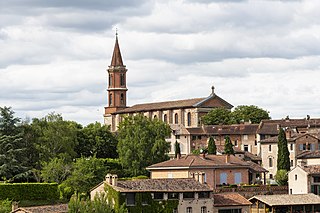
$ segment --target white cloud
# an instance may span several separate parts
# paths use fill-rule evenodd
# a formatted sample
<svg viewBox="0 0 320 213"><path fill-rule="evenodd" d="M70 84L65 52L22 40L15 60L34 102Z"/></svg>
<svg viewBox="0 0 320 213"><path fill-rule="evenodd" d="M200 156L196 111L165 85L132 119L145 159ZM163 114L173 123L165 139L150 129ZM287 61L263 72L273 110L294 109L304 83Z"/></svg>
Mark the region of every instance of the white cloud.
<svg viewBox="0 0 320 213"><path fill-rule="evenodd" d="M0 105L12 106L20 117L41 117L52 111L60 112L65 118L83 123L102 121L103 106L107 105L107 77L106 69L110 62L114 43L115 28L119 28L119 40L123 58L128 70L128 105L139 103L209 96L213 83L218 95L236 106L242 104L253 104L269 110L273 118L280 118L289 115L293 117L303 117L307 114L318 118L320 101L317 97L320 87L317 81L320 76L320 14L318 10L320 2L315 0L303 1L220 1L198 0L158 1L117 1L109 3L98 0L89 3L85 1L52 1L28 0L23 4L19 1L13 0L6 3L6 7L0 4L0 48L2 53L0 59Z"/></svg>

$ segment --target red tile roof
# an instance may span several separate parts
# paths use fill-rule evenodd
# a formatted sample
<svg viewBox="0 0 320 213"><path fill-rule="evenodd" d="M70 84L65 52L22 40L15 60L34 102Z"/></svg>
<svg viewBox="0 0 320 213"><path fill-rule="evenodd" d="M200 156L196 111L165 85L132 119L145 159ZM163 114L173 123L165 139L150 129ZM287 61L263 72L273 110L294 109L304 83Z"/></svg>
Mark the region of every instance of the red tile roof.
<svg viewBox="0 0 320 213"><path fill-rule="evenodd" d="M121 192L189 192L193 191L197 192L202 191L212 191L212 189L206 184L202 184L194 179L192 178L176 178L172 179L143 179L127 181L118 181L116 186L113 186L113 188Z"/></svg>
<svg viewBox="0 0 320 213"><path fill-rule="evenodd" d="M173 101L159 102L152 103L138 104L120 111L117 111L115 114L133 113L138 112L142 112L153 111L171 109L190 108L201 107L201 104L210 99L210 100L214 99L218 100L220 104L216 103L210 105L209 107L213 108L216 107L221 107L221 104L226 107L231 109L233 106L218 96L216 95L212 95L212 93L209 97L203 98L199 98L180 100Z"/></svg>
<svg viewBox="0 0 320 213"><path fill-rule="evenodd" d="M316 158L320 158L320 150L315 150L317 151L306 151L298 155L297 154L297 159L301 159Z"/></svg>
<svg viewBox="0 0 320 213"><path fill-rule="evenodd" d="M239 158L232 155L230 155L230 158L228 164L226 161L226 155L206 155L204 159L203 157L196 155L189 155L182 157L179 159L173 159L152 165L146 168L149 170L158 169L177 168L181 167L182 168L239 168L237 167L249 168L250 166L248 163Z"/></svg>
<svg viewBox="0 0 320 213"><path fill-rule="evenodd" d="M252 203L246 199L246 198L241 195L237 193L222 193L218 194L214 194L214 206L236 206L251 205Z"/></svg>
<svg viewBox="0 0 320 213"><path fill-rule="evenodd" d="M215 125L202 127L192 128L187 128L190 134L194 134L213 135L233 135L252 134L256 134L259 124L234 124L230 125Z"/></svg>
<svg viewBox="0 0 320 213"><path fill-rule="evenodd" d="M320 174L320 165L310 165L306 166L302 166L301 168L309 174Z"/></svg>

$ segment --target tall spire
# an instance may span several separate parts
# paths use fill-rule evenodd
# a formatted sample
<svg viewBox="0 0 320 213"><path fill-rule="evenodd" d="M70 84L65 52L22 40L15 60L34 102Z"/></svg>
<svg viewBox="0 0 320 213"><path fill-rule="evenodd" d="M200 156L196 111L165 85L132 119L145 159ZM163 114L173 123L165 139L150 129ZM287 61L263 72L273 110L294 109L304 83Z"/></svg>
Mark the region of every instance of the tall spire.
<svg viewBox="0 0 320 213"><path fill-rule="evenodd" d="M119 45L118 40L118 33L116 30L116 38L113 54L111 64L111 66L123 66L123 63L121 54Z"/></svg>

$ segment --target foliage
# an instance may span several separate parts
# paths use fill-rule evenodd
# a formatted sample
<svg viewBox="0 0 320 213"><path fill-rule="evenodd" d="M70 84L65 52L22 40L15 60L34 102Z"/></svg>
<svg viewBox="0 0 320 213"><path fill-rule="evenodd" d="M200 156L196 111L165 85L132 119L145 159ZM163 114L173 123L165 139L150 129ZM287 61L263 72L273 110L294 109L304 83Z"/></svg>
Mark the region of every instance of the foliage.
<svg viewBox="0 0 320 213"><path fill-rule="evenodd" d="M288 175L287 170L281 169L282 170L278 170L276 176L275 174L275 179L278 185L283 186L288 185Z"/></svg>
<svg viewBox="0 0 320 213"><path fill-rule="evenodd" d="M139 193L135 193L135 206L126 206L125 203L125 199L126 201L125 195L113 189L111 185L105 184L105 189L107 197L108 202L111 203L114 201L114 205L113 207L116 213L120 213L127 212L127 211L123 209L127 208L129 212L136 213L146 212L169 213L173 212L173 209L177 209L179 202L179 200L160 200L162 201L152 199L151 193L147 192ZM146 202L149 205L145 205Z"/></svg>
<svg viewBox="0 0 320 213"><path fill-rule="evenodd" d="M0 213L7 213L11 212L12 208L12 204L11 200L7 199L1 201L0 199Z"/></svg>
<svg viewBox="0 0 320 213"><path fill-rule="evenodd" d="M285 132L282 128L279 129L278 142L278 147L277 164L277 170L284 170L289 171L290 169L290 157L289 159L290 154L288 149L288 145Z"/></svg>
<svg viewBox="0 0 320 213"><path fill-rule="evenodd" d="M64 182L65 185L72 188L73 190L78 192L79 193L88 193L90 189L102 181L107 173L108 173L108 167L106 167L106 161L105 159L101 159L94 157L90 158L86 158L82 157L83 158L78 158L75 163L74 163L72 172Z"/></svg>
<svg viewBox="0 0 320 213"><path fill-rule="evenodd" d="M95 156L98 158L118 158L117 147L117 141L113 134L110 131L110 127L106 125L102 125L98 122L92 123L83 128L78 131L78 144L75 148L78 157L84 156L85 157L90 157Z"/></svg>
<svg viewBox="0 0 320 213"><path fill-rule="evenodd" d="M175 144L175 157L176 159L179 155L180 158L181 154L180 144L176 141Z"/></svg>
<svg viewBox="0 0 320 213"><path fill-rule="evenodd" d="M5 180L13 181L14 180L23 179L27 174L29 169L26 163L26 154L25 156L26 147L24 143L21 130L18 126L19 119L14 117L14 113L11 108L5 107L0 107L0 168L0 179Z"/></svg>
<svg viewBox="0 0 320 213"><path fill-rule="evenodd" d="M227 124L231 124L231 111L225 108L219 107L221 108L215 108L210 111L205 115L201 117L202 122L206 125L212 125Z"/></svg>
<svg viewBox="0 0 320 213"><path fill-rule="evenodd" d="M145 168L150 165L156 163L161 162L168 159L167 153L168 153L170 148L170 144L164 139L169 136L171 131L169 125L157 119L152 120L141 115L136 116L132 116L124 117L122 122L120 122L118 132L118 149L119 157L120 161L123 166L131 175L136 176L142 174L147 174Z"/></svg>
<svg viewBox="0 0 320 213"><path fill-rule="evenodd" d="M76 156L74 149L77 143L77 131L82 127L75 122L69 121L64 121L60 114L51 113L43 118L39 119L33 119L31 126L34 132L36 143L36 147L40 154L39 158L41 162L48 162L55 157L59 157L63 156L70 161Z"/></svg>
<svg viewBox="0 0 320 213"><path fill-rule="evenodd" d="M256 106L252 105L239 105L231 112L230 110L220 107L222 108L217 108L213 109L208 113L201 118L204 124L209 125L219 125L238 124L242 122L246 122L250 121L253 123L260 123L261 120L266 119L270 119L269 112Z"/></svg>
<svg viewBox="0 0 320 213"><path fill-rule="evenodd" d="M253 105L238 105L233 111L231 116L232 116L233 123L241 123L241 121L247 122L250 121L253 123L260 123L261 120L266 119L270 119L269 112L258 107Z"/></svg>
<svg viewBox="0 0 320 213"><path fill-rule="evenodd" d="M92 201L88 198L85 199L80 196L82 195L76 194L72 196L68 205L68 212L71 213L89 213L87 212L94 213L112 213L113 211L109 204L108 205L107 199L104 193L103 193L96 195Z"/></svg>
<svg viewBox="0 0 320 213"><path fill-rule="evenodd" d="M208 154L212 154L216 155L217 148L215 142L214 138L212 136L209 138L208 147Z"/></svg>
<svg viewBox="0 0 320 213"><path fill-rule="evenodd" d="M234 151L232 142L231 141L229 136L226 136L225 138L224 153L228 155L232 154L233 155L234 155Z"/></svg>
<svg viewBox="0 0 320 213"><path fill-rule="evenodd" d="M18 201L21 200L55 200L59 199L58 186L58 184L54 183L14 183L12 184L0 184L0 200L7 199Z"/></svg>
<svg viewBox="0 0 320 213"><path fill-rule="evenodd" d="M59 158L55 157L48 162L44 162L42 167L41 174L43 181L48 182L55 182L59 184L63 182L71 173L72 167L71 163L67 162L66 162L65 158Z"/></svg>

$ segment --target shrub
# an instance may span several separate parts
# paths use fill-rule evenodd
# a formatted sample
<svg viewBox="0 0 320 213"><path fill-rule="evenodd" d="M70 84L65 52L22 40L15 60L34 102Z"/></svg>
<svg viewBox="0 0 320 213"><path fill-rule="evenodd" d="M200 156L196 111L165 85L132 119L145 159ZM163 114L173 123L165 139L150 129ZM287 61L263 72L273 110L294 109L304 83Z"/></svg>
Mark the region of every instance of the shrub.
<svg viewBox="0 0 320 213"><path fill-rule="evenodd" d="M7 213L11 212L11 210L12 206L11 208L12 202L8 199L1 201L0 199L0 213Z"/></svg>
<svg viewBox="0 0 320 213"><path fill-rule="evenodd" d="M57 183L15 183L11 184L5 183L7 184L0 184L0 200L8 199L17 201L24 200L58 200L59 198L58 185Z"/></svg>

